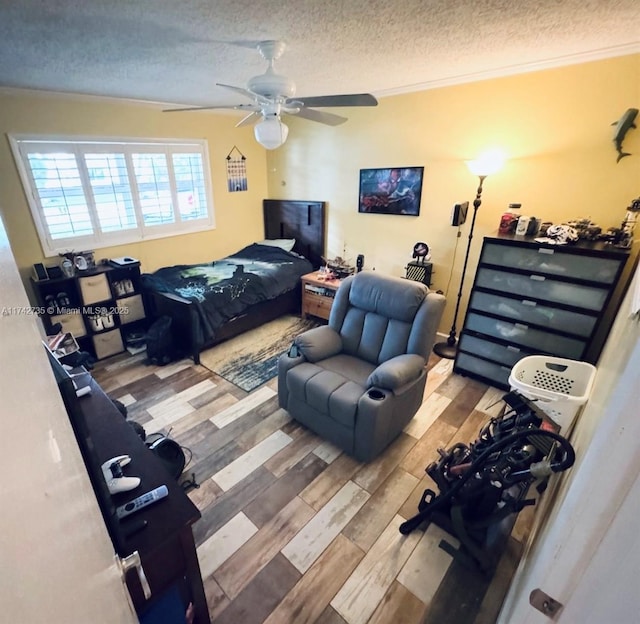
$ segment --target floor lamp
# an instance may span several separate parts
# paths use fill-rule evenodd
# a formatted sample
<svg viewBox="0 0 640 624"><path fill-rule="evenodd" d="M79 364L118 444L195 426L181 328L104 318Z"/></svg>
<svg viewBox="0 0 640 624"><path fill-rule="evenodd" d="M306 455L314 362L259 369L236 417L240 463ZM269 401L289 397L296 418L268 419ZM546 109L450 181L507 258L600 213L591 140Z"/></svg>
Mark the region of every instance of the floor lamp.
<svg viewBox="0 0 640 624"><path fill-rule="evenodd" d="M502 167L504 160L502 154L496 151L491 151L485 153L475 160L466 163L471 173L478 176L479 184L473 204L473 214L469 232L468 240L454 315L452 325L447 340L434 345L433 350L438 356L449 359L454 359L457 352L456 326L465 277L474 230L477 212L481 204L481 197L485 178L499 171Z"/></svg>

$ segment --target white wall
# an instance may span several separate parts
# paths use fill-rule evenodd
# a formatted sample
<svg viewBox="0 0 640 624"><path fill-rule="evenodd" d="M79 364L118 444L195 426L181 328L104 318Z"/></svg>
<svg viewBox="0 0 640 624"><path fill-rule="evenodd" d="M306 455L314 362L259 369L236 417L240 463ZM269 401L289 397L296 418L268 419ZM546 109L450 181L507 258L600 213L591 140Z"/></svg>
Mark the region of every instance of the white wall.
<svg viewBox="0 0 640 624"><path fill-rule="evenodd" d="M0 220L0 402L0 468L1 472L0 555L0 621L28 624L35 623L107 622L116 624L137 622L124 589L114 557L114 550L106 530L72 430L42 345L36 319L24 311L28 302L3 226Z"/></svg>

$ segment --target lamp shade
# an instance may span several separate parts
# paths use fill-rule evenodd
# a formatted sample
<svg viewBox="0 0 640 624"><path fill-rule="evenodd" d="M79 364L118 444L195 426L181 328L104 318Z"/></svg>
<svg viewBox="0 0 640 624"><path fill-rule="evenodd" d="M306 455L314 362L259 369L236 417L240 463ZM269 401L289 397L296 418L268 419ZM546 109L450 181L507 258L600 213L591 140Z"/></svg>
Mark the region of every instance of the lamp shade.
<svg viewBox="0 0 640 624"><path fill-rule="evenodd" d="M275 149L281 146L286 141L288 134L288 126L281 121L277 116L264 117L259 123L254 126L254 132L256 140L267 149Z"/></svg>
<svg viewBox="0 0 640 624"><path fill-rule="evenodd" d="M499 150L490 150L483 153L475 160L466 161L467 167L472 174L483 177L497 173L503 167L505 158L503 153Z"/></svg>

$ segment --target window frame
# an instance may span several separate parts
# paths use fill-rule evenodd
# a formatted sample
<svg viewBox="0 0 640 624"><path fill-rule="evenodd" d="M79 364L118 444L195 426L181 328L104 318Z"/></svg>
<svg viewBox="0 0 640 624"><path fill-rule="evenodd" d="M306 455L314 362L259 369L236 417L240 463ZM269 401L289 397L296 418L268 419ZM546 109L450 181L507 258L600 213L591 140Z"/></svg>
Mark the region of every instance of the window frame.
<svg viewBox="0 0 640 624"><path fill-rule="evenodd" d="M131 137L109 137L54 135L8 134L9 141L28 204L45 257L49 257L71 251L91 250L152 240L215 229L215 218L208 144L205 139L166 139ZM93 228L93 234L54 239L51 235L28 159L28 154L33 152L32 145L42 143L41 152L71 152L75 154L81 185ZM84 154L124 154L127 170L127 177L136 219L136 227L109 232L102 231ZM138 190L138 181L133 170L132 154L141 153L164 153L166 157L174 219L172 223L145 225ZM200 153L202 158L203 181L206 203L206 217L183 220L178 199L177 182L173 164L173 155L181 153Z"/></svg>

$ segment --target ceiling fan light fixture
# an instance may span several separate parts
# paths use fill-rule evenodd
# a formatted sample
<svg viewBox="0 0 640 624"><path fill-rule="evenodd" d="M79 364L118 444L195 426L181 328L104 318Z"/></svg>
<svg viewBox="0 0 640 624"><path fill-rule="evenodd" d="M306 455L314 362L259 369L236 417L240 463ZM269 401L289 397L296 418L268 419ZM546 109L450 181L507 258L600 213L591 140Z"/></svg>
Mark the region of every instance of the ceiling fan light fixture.
<svg viewBox="0 0 640 624"><path fill-rule="evenodd" d="M191 107L168 110L175 111L184 111L210 109L229 109L249 112L235 127L243 127L261 118L254 128L255 137L258 143L270 150L277 149L286 142L289 129L280 119L281 115L296 115L300 118L330 126L337 126L347 121L346 117L314 108L376 106L378 102L373 95L365 93L328 95L299 98L295 97L296 85L292 80L275 72L274 63L283 53L287 45L283 41L270 40L259 42L256 47L268 65L265 73L251 77L246 88L220 83L216 85L248 98L252 103Z"/></svg>
<svg viewBox="0 0 640 624"><path fill-rule="evenodd" d="M277 116L266 117L254 126L254 132L257 142L267 149L271 150L279 147L284 144L287 138L289 130L288 126L281 121Z"/></svg>

